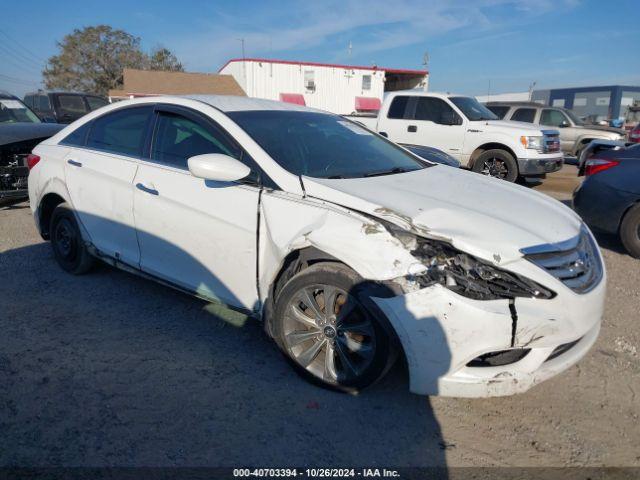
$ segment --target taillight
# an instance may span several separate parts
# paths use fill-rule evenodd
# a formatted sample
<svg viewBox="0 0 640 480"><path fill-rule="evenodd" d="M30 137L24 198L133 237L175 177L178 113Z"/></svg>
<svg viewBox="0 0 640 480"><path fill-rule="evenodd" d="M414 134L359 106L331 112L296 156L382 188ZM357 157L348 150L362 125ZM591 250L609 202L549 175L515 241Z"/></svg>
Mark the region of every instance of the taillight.
<svg viewBox="0 0 640 480"><path fill-rule="evenodd" d="M640 143L640 126L636 126L633 130L630 131L629 136L629 140L633 142Z"/></svg>
<svg viewBox="0 0 640 480"><path fill-rule="evenodd" d="M32 153L28 155L26 160L29 171L30 170L40 161L41 157Z"/></svg>
<svg viewBox="0 0 640 480"><path fill-rule="evenodd" d="M586 161L585 166L585 176L587 176L595 174L611 168L618 165L620 163L619 161L600 159L595 158L591 158Z"/></svg>

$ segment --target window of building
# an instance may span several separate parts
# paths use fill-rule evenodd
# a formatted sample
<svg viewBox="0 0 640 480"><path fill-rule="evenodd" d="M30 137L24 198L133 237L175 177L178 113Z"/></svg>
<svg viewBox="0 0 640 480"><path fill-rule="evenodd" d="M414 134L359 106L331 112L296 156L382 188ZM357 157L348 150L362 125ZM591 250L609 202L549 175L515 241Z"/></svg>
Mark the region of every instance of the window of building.
<svg viewBox="0 0 640 480"><path fill-rule="evenodd" d="M372 79L371 75L363 75L362 78L362 90L369 90L371 89L371 85Z"/></svg>
<svg viewBox="0 0 640 480"><path fill-rule="evenodd" d="M307 91L311 92L315 91L316 87L315 80L315 72L312 70L305 70L304 73L304 86Z"/></svg>

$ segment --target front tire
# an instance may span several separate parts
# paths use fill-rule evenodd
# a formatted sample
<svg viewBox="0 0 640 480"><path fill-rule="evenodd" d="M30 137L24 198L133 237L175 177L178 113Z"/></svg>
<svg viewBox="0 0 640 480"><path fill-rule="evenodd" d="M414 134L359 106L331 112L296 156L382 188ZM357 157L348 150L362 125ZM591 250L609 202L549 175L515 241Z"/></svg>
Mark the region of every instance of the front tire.
<svg viewBox="0 0 640 480"><path fill-rule="evenodd" d="M636 258L640 258L640 203L630 209L623 218L620 229L620 238L625 248L630 255Z"/></svg>
<svg viewBox="0 0 640 480"><path fill-rule="evenodd" d="M370 298L365 294L361 277L340 263L318 263L300 272L287 282L277 295L272 326L273 336L281 350L296 370L304 377L314 383L324 387L345 392L356 393L380 379L391 365L393 357L389 336L372 311Z"/></svg>
<svg viewBox="0 0 640 480"><path fill-rule="evenodd" d="M497 149L492 149L484 152L474 160L472 169L474 172L511 182L515 182L518 177L518 168L517 163L513 156L508 151Z"/></svg>
<svg viewBox="0 0 640 480"><path fill-rule="evenodd" d="M70 273L75 275L79 275L85 273L90 270L94 263L94 259L88 251L86 246L83 241L79 227L73 211L67 203L61 203L54 210L51 217L49 231L51 244L55 258L61 268Z"/></svg>

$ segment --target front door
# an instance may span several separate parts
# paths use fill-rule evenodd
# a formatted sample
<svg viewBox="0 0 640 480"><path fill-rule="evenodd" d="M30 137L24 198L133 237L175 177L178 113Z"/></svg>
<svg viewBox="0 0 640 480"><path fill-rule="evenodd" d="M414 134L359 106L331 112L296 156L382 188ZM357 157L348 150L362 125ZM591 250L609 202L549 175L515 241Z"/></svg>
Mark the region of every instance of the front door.
<svg viewBox="0 0 640 480"><path fill-rule="evenodd" d="M449 104L440 98L432 97L417 97L413 124L415 127L413 135L417 138L421 138L427 142L422 144L442 150L457 159L462 161L463 147L466 129L465 121L460 116ZM456 124L451 124L450 118L457 120ZM408 140L406 143L415 143Z"/></svg>
<svg viewBox="0 0 640 480"><path fill-rule="evenodd" d="M211 121L188 109L171 106L157 106L150 161L141 161L135 178L134 213L141 254L140 267L145 271L206 298L218 300L229 305L254 310L258 304L256 277L257 211L260 188L249 179L245 183L233 182L214 182L195 177L189 172L187 163L188 157L208 153L223 153L242 160L244 153L226 134Z"/></svg>
<svg viewBox="0 0 640 480"><path fill-rule="evenodd" d="M91 241L100 252L134 266L138 266L139 258L139 251L133 216L133 182L138 166L137 161L141 155L153 107L136 107L123 109L105 115L76 130L72 136L77 137L75 144L71 143L71 147L65 158L65 170L66 182L72 203L79 219L89 235Z"/></svg>

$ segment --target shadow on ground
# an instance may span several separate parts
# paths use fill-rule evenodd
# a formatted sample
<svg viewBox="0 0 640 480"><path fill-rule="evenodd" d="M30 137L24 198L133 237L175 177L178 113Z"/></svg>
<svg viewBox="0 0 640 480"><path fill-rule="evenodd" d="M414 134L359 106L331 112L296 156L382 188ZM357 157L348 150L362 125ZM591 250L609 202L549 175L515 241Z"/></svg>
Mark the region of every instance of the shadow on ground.
<svg viewBox="0 0 640 480"><path fill-rule="evenodd" d="M124 272L104 266L85 276L75 277L62 272L55 263L48 244L42 243L0 253L0 277L11 279L0 291L1 316L0 363L0 466L161 466L170 465L211 466L274 466L297 465L334 466L445 466L444 442L428 398L408 394L407 373L398 365L383 381L358 397L326 391L303 381L290 368L257 322Z"/></svg>

